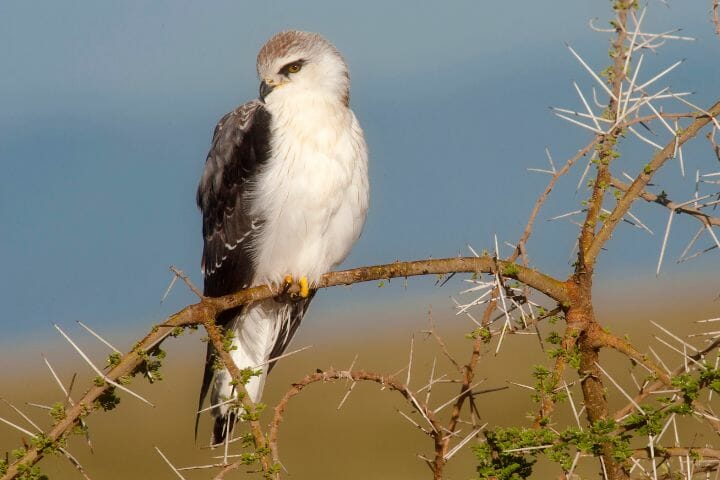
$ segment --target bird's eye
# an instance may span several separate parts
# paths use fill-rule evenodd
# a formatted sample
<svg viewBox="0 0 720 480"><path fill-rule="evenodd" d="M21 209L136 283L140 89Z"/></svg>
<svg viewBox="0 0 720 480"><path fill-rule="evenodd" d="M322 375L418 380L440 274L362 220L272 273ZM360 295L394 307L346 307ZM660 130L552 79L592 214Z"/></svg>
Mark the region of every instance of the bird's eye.
<svg viewBox="0 0 720 480"><path fill-rule="evenodd" d="M288 72L291 73L296 73L300 71L301 69L301 65L297 63L295 64L293 64L288 67Z"/></svg>

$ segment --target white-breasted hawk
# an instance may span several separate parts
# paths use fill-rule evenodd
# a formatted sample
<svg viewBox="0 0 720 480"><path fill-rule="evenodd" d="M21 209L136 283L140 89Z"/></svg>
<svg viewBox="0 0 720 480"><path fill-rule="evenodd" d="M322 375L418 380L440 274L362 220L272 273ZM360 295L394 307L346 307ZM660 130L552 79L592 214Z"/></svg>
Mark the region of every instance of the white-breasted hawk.
<svg viewBox="0 0 720 480"><path fill-rule="evenodd" d="M197 202L202 212L204 244L202 263L205 295L213 297L225 295L252 286L296 281L301 286L298 298L274 298L223 312L216 321L233 336L231 355L239 368L262 367L262 374L251 379L245 388L253 401L259 401L267 373L273 368L272 359L282 354L296 330L314 294L312 287L323 275L344 260L363 229L369 200L367 168L368 154L362 130L349 105L350 80L346 63L336 48L317 33L286 31L273 36L261 49L257 58L257 70L260 82L260 98L244 104L222 117L215 130L197 193ZM234 423L225 401L236 396L228 371L213 369L215 351L209 344L200 399L201 406L212 383L211 399L215 421L212 442L217 444L225 438Z"/></svg>

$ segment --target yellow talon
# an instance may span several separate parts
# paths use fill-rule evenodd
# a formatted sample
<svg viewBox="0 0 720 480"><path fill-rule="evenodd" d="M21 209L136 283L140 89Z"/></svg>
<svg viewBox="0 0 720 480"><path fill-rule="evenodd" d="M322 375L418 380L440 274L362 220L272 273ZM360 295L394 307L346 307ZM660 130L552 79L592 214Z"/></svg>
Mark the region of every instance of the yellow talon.
<svg viewBox="0 0 720 480"><path fill-rule="evenodd" d="M294 280L292 275L288 274L286 275L285 275L283 279L283 283L288 286L292 284Z"/></svg>
<svg viewBox="0 0 720 480"><path fill-rule="evenodd" d="M309 295L309 286L307 278L308 277L302 276L299 281L300 289L299 295L303 298L307 298Z"/></svg>

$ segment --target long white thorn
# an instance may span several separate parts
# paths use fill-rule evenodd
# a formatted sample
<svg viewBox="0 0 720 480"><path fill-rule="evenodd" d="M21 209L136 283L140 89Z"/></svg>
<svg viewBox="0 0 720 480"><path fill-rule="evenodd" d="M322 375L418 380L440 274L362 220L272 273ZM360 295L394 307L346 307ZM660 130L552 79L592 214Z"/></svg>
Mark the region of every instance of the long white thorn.
<svg viewBox="0 0 720 480"><path fill-rule="evenodd" d="M21 427L2 417L0 417L0 421L6 424L31 437L31 438L35 438L35 434Z"/></svg>
<svg viewBox="0 0 720 480"><path fill-rule="evenodd" d="M594 128L594 127L585 124L581 122L567 116L556 112L553 112L556 116L576 125L598 134L603 134L604 132L603 130Z"/></svg>
<svg viewBox="0 0 720 480"><path fill-rule="evenodd" d="M474 388L481 384L485 380L482 380L472 385L465 390L461 391L460 393L444 403L433 410L432 414L437 414L441 410L452 403L456 400L461 396L469 392Z"/></svg>
<svg viewBox="0 0 720 480"><path fill-rule="evenodd" d="M44 362L50 371L54 379L65 396L67 398L69 398L69 394L65 387L62 383L57 374L46 357L42 355ZM72 399L69 399L69 403L73 404L72 403Z"/></svg>
<svg viewBox="0 0 720 480"><path fill-rule="evenodd" d="M680 60L659 73L655 76L641 85L637 86L635 90L640 91L644 89L670 72L685 61L684 59Z"/></svg>
<svg viewBox="0 0 720 480"><path fill-rule="evenodd" d="M625 63L623 69L623 73L627 76L628 69L636 43L637 36L640 31L640 28L647 10L647 7L644 7L641 13L639 18L636 19L633 11L633 17L636 21L636 27L631 37L629 51L626 57Z"/></svg>
<svg viewBox="0 0 720 480"><path fill-rule="evenodd" d="M629 125L628 130L632 132L637 138L653 147L658 150L662 150L663 147L647 138L641 134L634 128L630 126Z"/></svg>
<svg viewBox="0 0 720 480"><path fill-rule="evenodd" d="M668 375L670 375L671 371L667 366L662 359L655 351L652 347L653 346L648 346L649 349L655 358L658 362L665 370Z"/></svg>
<svg viewBox="0 0 720 480"><path fill-rule="evenodd" d="M82 322L81 321L77 321L78 324L85 329L92 335L97 339L114 351L115 353L122 354L122 352L111 344L89 327Z"/></svg>
<svg viewBox="0 0 720 480"><path fill-rule="evenodd" d="M614 385L631 403L640 413L645 414L643 410L635 401L632 396L629 395L614 379L614 378L609 375L607 371L602 368L596 361L595 364L603 373Z"/></svg>
<svg viewBox="0 0 720 480"><path fill-rule="evenodd" d="M176 273L172 279L170 283L160 301L161 305L164 302L170 293L172 289L176 283L179 277Z"/></svg>
<svg viewBox="0 0 720 480"><path fill-rule="evenodd" d="M587 175L596 156L597 152L593 152L592 156L590 158L587 163L585 168L579 180L576 189L576 193L580 189Z"/></svg>
<svg viewBox="0 0 720 480"><path fill-rule="evenodd" d="M678 95L676 94L672 96L678 100L690 107L695 109L706 115L712 121L716 128L720 129L720 122L706 110L686 100Z"/></svg>
<svg viewBox="0 0 720 480"><path fill-rule="evenodd" d="M699 350L691 344L686 342L682 339L661 325L650 319L650 321L653 325L680 343L688 347L696 352L699 352Z"/></svg>
<svg viewBox="0 0 720 480"><path fill-rule="evenodd" d="M166 463L181 480L186 480L183 476L178 470L163 453L156 445L154 448Z"/></svg>
<svg viewBox="0 0 720 480"><path fill-rule="evenodd" d="M593 121L597 130L602 132L602 129L599 123L597 118L590 107L586 99L577 83L578 82L573 81L573 85L575 88L582 102L586 109L589 116Z"/></svg>
<svg viewBox="0 0 720 480"><path fill-rule="evenodd" d="M437 357L435 356L433 360L428 387L426 394L425 401L426 406L429 402L431 394L434 377L436 365Z"/></svg>
<svg viewBox="0 0 720 480"><path fill-rule="evenodd" d="M470 441L473 437L477 436L477 430L474 430L469 434L449 451L444 455L443 460L447 461L451 458Z"/></svg>
<svg viewBox="0 0 720 480"><path fill-rule="evenodd" d="M672 222L675 214L675 210L671 208L669 215L668 222L667 222L660 253L657 265L656 271L656 275L659 275L666 249L668 239L671 228Z"/></svg>
<svg viewBox="0 0 720 480"><path fill-rule="evenodd" d="M293 351L285 353L281 355L269 359L265 362L257 365L252 369L257 369L261 367L265 366L276 361L296 354L304 351L308 349L312 348L312 345L309 345L302 347Z"/></svg>
<svg viewBox="0 0 720 480"><path fill-rule="evenodd" d="M650 229L636 216L633 213L629 211L628 210L627 215L631 218L637 223L640 228L646 230L649 234L654 235L654 232Z"/></svg>
<svg viewBox="0 0 720 480"><path fill-rule="evenodd" d="M411 370L413 361L414 341L414 334L413 336L412 334L410 343L409 360L407 370L407 375L405 385L409 386L411 378Z"/></svg>
<svg viewBox="0 0 720 480"><path fill-rule="evenodd" d="M592 76L605 91L609 96L615 100L618 100L613 93L609 88L595 72L569 44L566 44L567 47L573 55Z"/></svg>
<svg viewBox="0 0 720 480"><path fill-rule="evenodd" d="M39 432L42 433L42 429L34 422L24 413L18 408L6 399L2 398L1 400L7 405L11 408L17 413L24 419L34 428Z"/></svg>
<svg viewBox="0 0 720 480"><path fill-rule="evenodd" d="M570 402L573 413L574 416L577 424L580 431L583 431L583 429L577 409L571 393L569 387L565 381L564 384L564 388Z"/></svg>
<svg viewBox="0 0 720 480"><path fill-rule="evenodd" d="M717 247L720 248L720 242L713 229L711 225L706 224L705 226L708 232L713 239Z"/></svg>
<svg viewBox="0 0 720 480"><path fill-rule="evenodd" d="M647 104L649 108L653 111L654 114L661 122L672 135L677 138L677 133L662 116L658 111L652 104L653 103L649 102Z"/></svg>
<svg viewBox="0 0 720 480"><path fill-rule="evenodd" d="M658 480L657 475L657 468L655 458L654 440L652 436L650 435L648 436L649 440L648 445L650 450L650 454L652 467L653 471L653 480Z"/></svg>
<svg viewBox="0 0 720 480"><path fill-rule="evenodd" d="M154 408L154 404L153 404L141 396L129 389L107 377L101 370L97 368L89 358L57 324L53 324L54 326L60 333L73 347L86 362L96 373L99 376L105 381L111 385L131 395Z"/></svg>
<svg viewBox="0 0 720 480"><path fill-rule="evenodd" d="M655 339L670 349L674 351L682 356L686 364L688 360L692 362L701 369L706 367L705 366L690 356L688 356L685 352L680 350L672 345L661 338L655 335Z"/></svg>

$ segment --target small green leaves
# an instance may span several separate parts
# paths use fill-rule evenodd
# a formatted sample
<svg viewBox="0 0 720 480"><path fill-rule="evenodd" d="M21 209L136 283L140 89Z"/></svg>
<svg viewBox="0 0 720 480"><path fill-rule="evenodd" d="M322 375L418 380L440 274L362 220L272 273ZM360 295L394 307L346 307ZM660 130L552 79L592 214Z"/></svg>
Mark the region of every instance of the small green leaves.
<svg viewBox="0 0 720 480"><path fill-rule="evenodd" d="M136 351L143 361L132 374L134 375L137 373L143 373L148 378L151 383L162 380L162 376L160 369L162 365L162 361L166 356L166 352L159 347L156 347L148 352L141 350ZM119 383L124 384L118 379Z"/></svg>
<svg viewBox="0 0 720 480"><path fill-rule="evenodd" d="M60 421L66 418L66 414L65 405L61 402L55 402L52 406L49 412L50 416L54 419L53 425L57 424Z"/></svg>
<svg viewBox="0 0 720 480"><path fill-rule="evenodd" d="M546 339L547 342L554 345L560 345L562 342L562 338L559 333L555 331L551 331L547 338Z"/></svg>
<svg viewBox="0 0 720 480"><path fill-rule="evenodd" d="M634 430L643 435L647 435L656 436L662 431L664 420L668 413L648 406L644 406L643 409L645 413L635 412L631 414L624 420L623 425L627 430Z"/></svg>
<svg viewBox="0 0 720 480"><path fill-rule="evenodd" d="M502 275L505 276L514 276L518 275L519 271L520 271L518 266L514 264L507 264L502 271Z"/></svg>
<svg viewBox="0 0 720 480"><path fill-rule="evenodd" d="M690 403L698 397L701 386L701 379L697 379L688 373L689 374L682 374L677 376L672 379L672 385L682 390L683 396L686 403Z"/></svg>
<svg viewBox="0 0 720 480"><path fill-rule="evenodd" d="M551 461L557 463L566 471L570 469L574 456L574 450L590 455L601 455L605 447L610 447L614 459L621 462L629 458L633 451L630 447L630 436L623 434L614 434L617 424L611 420L601 420L592 424L589 429L583 431L576 427L570 427L562 431L544 427L536 429L513 427L500 428L485 433L487 441L472 447L479 464L477 470L479 479L488 479L493 478L509 480L520 480L530 477L534 465L539 455L544 455Z"/></svg>
<svg viewBox="0 0 720 480"><path fill-rule="evenodd" d="M263 371L263 368L255 369L249 368L245 368L240 370L241 378L239 379L241 384L245 385L249 382L252 377L256 377L262 375Z"/></svg>
<svg viewBox="0 0 720 480"><path fill-rule="evenodd" d="M121 354L117 352L113 352L107 357L106 362L107 367L112 368L113 368L120 364L121 358L122 360L122 356Z"/></svg>
<svg viewBox="0 0 720 480"><path fill-rule="evenodd" d="M178 337L182 335L184 332L184 328L181 326L176 326L178 327L174 327L170 333L170 336L174 337Z"/></svg>
<svg viewBox="0 0 720 480"><path fill-rule="evenodd" d="M105 411L109 411L115 408L120 402L120 398L116 395L115 391L115 387L109 387L93 402L97 408L101 408Z"/></svg>
<svg viewBox="0 0 720 480"><path fill-rule="evenodd" d="M484 343L489 343L492 337L490 330L486 327L479 327L467 334L466 333L466 338L471 339L476 339L480 338Z"/></svg>

